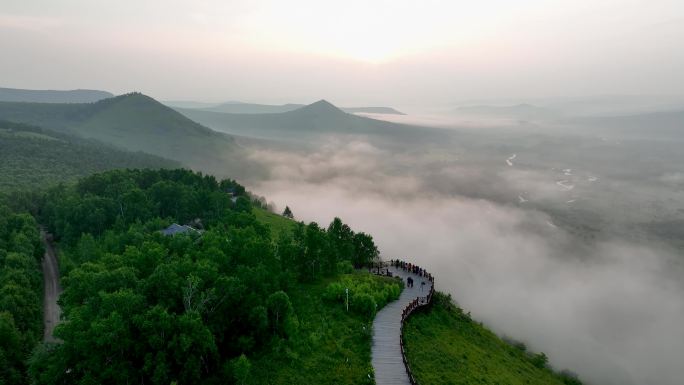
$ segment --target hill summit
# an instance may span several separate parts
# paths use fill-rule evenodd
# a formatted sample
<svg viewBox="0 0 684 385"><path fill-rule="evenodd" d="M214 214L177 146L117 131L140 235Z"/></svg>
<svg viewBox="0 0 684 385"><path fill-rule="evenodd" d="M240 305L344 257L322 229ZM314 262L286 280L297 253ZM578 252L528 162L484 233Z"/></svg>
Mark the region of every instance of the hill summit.
<svg viewBox="0 0 684 385"><path fill-rule="evenodd" d="M38 126L104 142L129 151L140 151L174 160L192 168L214 171L220 174L230 172L234 175L241 176L248 170L239 166L241 160L240 149L232 137L212 130L197 123L150 97L140 93L135 92L90 103L20 103L0 102L0 119Z"/></svg>
<svg viewBox="0 0 684 385"><path fill-rule="evenodd" d="M191 119L215 130L239 136L261 139L295 141L308 141L330 135L361 135L382 137L384 141L403 140L425 139L426 135L431 135L436 140L440 140L444 134L441 130L405 125L356 115L334 105L324 98L313 103L294 110L280 113L225 113L194 109L176 109Z"/></svg>
<svg viewBox="0 0 684 385"><path fill-rule="evenodd" d="M279 113L288 112L311 106L319 107L319 103L324 102L330 107L334 107L344 112L353 114L358 113L405 115L393 108L389 107L336 107L324 99L309 105L290 103L277 105L250 103L235 101L230 101L216 105L210 103L186 101L166 101L164 104L173 108L183 110L187 110L191 109L203 112L216 112L234 114L256 114Z"/></svg>
<svg viewBox="0 0 684 385"><path fill-rule="evenodd" d="M332 114L339 115L347 115L347 113L343 111L331 103L324 99L318 101L300 108L290 112L293 113L313 115L318 115L323 116Z"/></svg>
<svg viewBox="0 0 684 385"><path fill-rule="evenodd" d="M158 135L194 135L209 136L216 135L215 132L187 118L181 114L150 97L138 92L134 92L102 100L93 104L88 110L92 114L91 119L97 119L92 125L94 129L99 129L104 123L117 130L117 137L124 131L132 130L139 132L147 132Z"/></svg>

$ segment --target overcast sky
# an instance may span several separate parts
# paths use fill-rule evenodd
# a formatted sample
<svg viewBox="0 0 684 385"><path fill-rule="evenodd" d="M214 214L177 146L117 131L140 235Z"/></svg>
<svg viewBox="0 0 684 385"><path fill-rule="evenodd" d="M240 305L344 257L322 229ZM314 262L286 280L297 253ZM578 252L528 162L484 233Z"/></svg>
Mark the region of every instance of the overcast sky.
<svg viewBox="0 0 684 385"><path fill-rule="evenodd" d="M0 87L51 89L95 88L118 93L138 90L160 99L235 100L266 102L310 102L324 97L338 104L377 104L401 106L450 103L467 99L547 97L610 94L681 94L684 87L684 1L678 0L479 0L420 1L222 0L101 0L0 0Z"/></svg>

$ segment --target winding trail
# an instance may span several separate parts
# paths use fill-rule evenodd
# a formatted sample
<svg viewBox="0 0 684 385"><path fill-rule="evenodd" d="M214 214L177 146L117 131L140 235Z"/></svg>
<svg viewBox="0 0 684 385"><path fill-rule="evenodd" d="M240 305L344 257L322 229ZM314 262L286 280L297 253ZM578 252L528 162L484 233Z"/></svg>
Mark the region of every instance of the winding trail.
<svg viewBox="0 0 684 385"><path fill-rule="evenodd" d="M49 342L55 342L56 340L53 335L54 328L60 321L61 310L57 302L62 290L59 280L59 272L56 254L51 240L51 235L41 229L41 238L45 248L45 254L42 263L42 267L44 278L44 341Z"/></svg>
<svg viewBox="0 0 684 385"><path fill-rule="evenodd" d="M401 350L401 331L402 313L405 308L417 298L427 296L432 286L432 282L428 279L393 267L388 267L394 276L400 276L406 283L406 278L410 276L414 278L414 288L405 287L398 300L388 304L379 311L375 317L373 324L372 359L372 363L375 373L375 380L377 385L390 385L411 384L404 365ZM421 282L426 282L421 291Z"/></svg>

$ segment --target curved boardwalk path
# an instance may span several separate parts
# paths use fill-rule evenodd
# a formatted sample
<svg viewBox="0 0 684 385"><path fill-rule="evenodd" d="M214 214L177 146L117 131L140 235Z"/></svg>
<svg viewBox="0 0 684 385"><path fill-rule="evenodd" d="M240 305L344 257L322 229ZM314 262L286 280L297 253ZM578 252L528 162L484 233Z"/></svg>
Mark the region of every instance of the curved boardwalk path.
<svg viewBox="0 0 684 385"><path fill-rule="evenodd" d="M378 312L373 323L372 363L375 373L375 380L377 385L397 385L402 384L411 385L403 360L401 348L401 335L402 313L405 308L418 297L424 297L429 294L432 284L428 278L419 276L393 267L388 267L394 276L400 276L406 284L406 278L410 276L414 278L414 288L405 287L401 294L399 299L387 305ZM421 291L421 282L425 282L424 286Z"/></svg>
<svg viewBox="0 0 684 385"><path fill-rule="evenodd" d="M55 251L51 241L50 235L45 233L45 231L41 231L41 236L45 249L45 253L42 262L42 267L44 278L44 340L48 342L55 342L53 335L53 330L60 320L61 311L57 302L58 298L62 291L59 280L59 270Z"/></svg>

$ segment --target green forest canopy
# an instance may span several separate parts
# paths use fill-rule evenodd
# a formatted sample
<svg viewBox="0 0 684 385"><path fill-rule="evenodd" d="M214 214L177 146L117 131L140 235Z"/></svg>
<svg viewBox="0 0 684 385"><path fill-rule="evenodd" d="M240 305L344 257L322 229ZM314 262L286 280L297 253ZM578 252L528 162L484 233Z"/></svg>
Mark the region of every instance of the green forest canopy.
<svg viewBox="0 0 684 385"><path fill-rule="evenodd" d="M84 176L111 169L124 168L174 168L180 166L177 162L142 153L125 151L91 140L23 124L4 121L0 121L0 192L8 192L16 190L44 190L50 186L63 182L71 183Z"/></svg>
<svg viewBox="0 0 684 385"><path fill-rule="evenodd" d="M38 227L33 217L27 214L19 214L11 211L5 205L0 205L0 384L24 384L29 382L26 376L26 361L32 349L43 335L42 312L42 295L43 283L40 264L43 249L40 242Z"/></svg>
<svg viewBox="0 0 684 385"><path fill-rule="evenodd" d="M297 286L337 281L340 272L351 272L352 265L363 266L378 256L371 236L354 232L337 218L327 230L315 224L297 224L291 235L271 236L270 229L257 221L241 186L230 180L218 181L213 177L185 170L117 170L91 176L70 187L60 186L48 191L40 217L59 241L64 292L60 299L65 319L54 331L63 343L41 346L31 357L30 374L35 383L114 383L139 382L161 384L225 383L243 381L245 362L257 352L303 351L320 345L314 341L310 343L311 333L320 333L321 327L312 327L318 315L298 313L291 297L298 298ZM351 274L347 284L358 288L352 292L353 312L339 322L369 326L376 308L399 295L400 285L394 281L374 285L353 283L364 278ZM159 231L172 222L197 224L204 232L168 237ZM345 383L356 383L368 374L368 363L357 360L359 369L339 374ZM369 351L370 345L360 326L352 333L351 351ZM235 203L225 191L239 191ZM325 359L319 365L330 365Z"/></svg>
<svg viewBox="0 0 684 385"><path fill-rule="evenodd" d="M332 382L342 384L373 383L370 353L372 322L377 310L400 295L402 282L353 271L353 267L367 266L379 256L371 236L355 232L336 217L327 228L299 223L256 207L240 184L185 170L128 170L112 170L81 179L76 184L54 186L29 206L60 242L60 265L65 291L59 300L65 317L54 333L62 342L38 344L42 334L42 284L39 263L43 251L34 217L0 205L0 349L0 381L5 384L100 383L144 382L154 384L185 383L291 384ZM581 384L574 376L550 372L544 354L531 354L506 344L439 296L434 309L411 317L406 331L409 359L421 383L523 383L548 377L550 383ZM20 126L5 130L2 134L42 141L60 141L65 137L47 131ZM190 223L202 232L166 237L159 231L172 223ZM345 311L345 291L350 289L350 311ZM438 365L446 359L463 365Z"/></svg>

